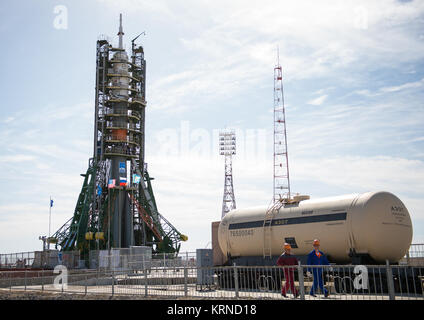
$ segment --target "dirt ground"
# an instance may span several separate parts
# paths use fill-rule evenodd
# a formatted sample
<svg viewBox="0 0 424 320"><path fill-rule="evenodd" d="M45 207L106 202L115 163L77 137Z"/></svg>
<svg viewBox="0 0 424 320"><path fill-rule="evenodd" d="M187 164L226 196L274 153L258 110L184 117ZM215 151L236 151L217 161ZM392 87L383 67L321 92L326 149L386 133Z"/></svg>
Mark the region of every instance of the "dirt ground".
<svg viewBox="0 0 424 320"><path fill-rule="evenodd" d="M167 300L162 297L157 297L151 296L147 297L147 298L141 295L133 296L115 295L113 296L97 294L89 294L87 295L71 293L62 293L31 291L20 291L0 290L0 300ZM180 300L186 300L184 299L177 299ZM171 299L175 301L175 298Z"/></svg>

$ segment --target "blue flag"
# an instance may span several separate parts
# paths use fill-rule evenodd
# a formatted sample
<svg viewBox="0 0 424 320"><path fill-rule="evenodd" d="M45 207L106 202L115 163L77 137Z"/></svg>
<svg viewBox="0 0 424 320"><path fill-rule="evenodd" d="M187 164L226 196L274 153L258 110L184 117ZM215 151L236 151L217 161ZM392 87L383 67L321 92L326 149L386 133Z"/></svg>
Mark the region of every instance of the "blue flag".
<svg viewBox="0 0 424 320"><path fill-rule="evenodd" d="M51 198L50 203L50 207L53 207L53 200Z"/></svg>
<svg viewBox="0 0 424 320"><path fill-rule="evenodd" d="M141 177L141 176L137 174L133 174L133 183L137 184L140 183Z"/></svg>

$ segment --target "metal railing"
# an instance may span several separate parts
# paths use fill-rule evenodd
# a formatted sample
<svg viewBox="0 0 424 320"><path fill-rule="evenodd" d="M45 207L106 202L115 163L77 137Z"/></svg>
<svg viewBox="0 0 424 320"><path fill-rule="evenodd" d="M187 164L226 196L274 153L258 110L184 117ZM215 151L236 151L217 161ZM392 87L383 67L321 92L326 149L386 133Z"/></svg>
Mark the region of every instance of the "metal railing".
<svg viewBox="0 0 424 320"><path fill-rule="evenodd" d="M0 254L0 269L11 269L34 268L40 269L47 268L47 264L40 260L49 260L48 257L44 257L44 255L48 255L48 251L33 251L31 252L25 252L4 254ZM153 254L151 257L151 266L159 268L160 267L164 268L169 267L183 267L181 266L191 267L196 266L196 252L181 252L175 255L173 254ZM59 261L57 256L55 260L56 264L62 264L71 269L79 269L79 260L80 256L78 251L62 252L62 261ZM136 255L132 255L128 257L123 256L119 259L127 259L135 261L143 259Z"/></svg>
<svg viewBox="0 0 424 320"><path fill-rule="evenodd" d="M202 268L190 266L172 267L155 267L139 269L101 270L66 270L66 282L61 281L65 274L51 270L37 271L28 270L0 272L0 287L9 290L27 290L61 292L80 294L120 295L131 296L137 295L170 298L185 297L215 299L292 299L296 297L303 300L329 299L334 300L423 300L424 268L398 265L394 266L388 265L377 265L355 266L351 265L339 266L319 266L261 267L231 266Z"/></svg>
<svg viewBox="0 0 424 320"><path fill-rule="evenodd" d="M109 129L124 129L128 130L139 131L140 129L140 125L137 123L119 122L119 123L116 121L107 121L106 124L106 128Z"/></svg>
<svg viewBox="0 0 424 320"><path fill-rule="evenodd" d="M109 146L104 150L105 155L116 154L120 154L129 156L136 157L135 150L135 148L132 149L127 147L115 146Z"/></svg>
<svg viewBox="0 0 424 320"><path fill-rule="evenodd" d="M196 266L196 252L179 252L177 256L166 254L154 254L152 257L155 262L155 267L160 267L189 266ZM35 257L35 251L23 252L16 253L0 254L0 268L7 268L11 269L16 268L30 268L33 264ZM399 263L401 265L420 266L424 266L424 244L411 244L410 248L405 256ZM124 150L124 148L114 147L106 151L109 152L118 152L126 154L133 154L128 150ZM66 255L70 252L63 252L63 259L66 260ZM61 263L66 265L69 269L71 267L70 263ZM78 262L73 262L74 268L77 268ZM71 253L75 256L75 252Z"/></svg>
<svg viewBox="0 0 424 320"><path fill-rule="evenodd" d="M105 135L105 140L106 142L113 141L117 141L131 143L139 144L139 140L137 136L131 136L127 135L121 136L116 134L113 134L109 135Z"/></svg>
<svg viewBox="0 0 424 320"><path fill-rule="evenodd" d="M196 252L190 252L178 253L177 255L171 254L152 254L150 251L150 254L122 254L122 248L120 254L102 255L95 251L91 251L90 264L90 268L98 268L104 270L139 270L144 268L149 270L153 268L160 269L173 268L192 267L196 266Z"/></svg>
<svg viewBox="0 0 424 320"><path fill-rule="evenodd" d="M424 244L411 244L411 245L407 253L404 258L400 261L400 264L405 264L419 266L424 266Z"/></svg>
<svg viewBox="0 0 424 320"><path fill-rule="evenodd" d="M0 254L0 269L3 268L27 268L32 266L34 259L35 253L33 252L19 252L21 253Z"/></svg>
<svg viewBox="0 0 424 320"><path fill-rule="evenodd" d="M121 109L115 110L117 109L107 109L104 114L107 115L118 115L129 116L133 116L139 118L140 118L140 113L136 111L132 110L125 109L119 110Z"/></svg>

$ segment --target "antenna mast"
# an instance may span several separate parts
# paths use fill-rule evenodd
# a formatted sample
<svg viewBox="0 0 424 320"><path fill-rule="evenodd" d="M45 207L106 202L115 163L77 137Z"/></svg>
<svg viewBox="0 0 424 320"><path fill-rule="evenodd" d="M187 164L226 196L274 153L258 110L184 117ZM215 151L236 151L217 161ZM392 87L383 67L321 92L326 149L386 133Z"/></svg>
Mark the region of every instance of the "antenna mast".
<svg viewBox="0 0 424 320"><path fill-rule="evenodd" d="M291 202L289 172L287 146L287 140L285 114L282 73L282 68L279 62L279 51L277 48L277 64L274 68L274 120L273 149L274 153L273 164L273 199L264 217L263 230L263 254L264 258L271 258L278 248L273 247L272 234L272 225L273 219L283 205Z"/></svg>
<svg viewBox="0 0 424 320"><path fill-rule="evenodd" d="M277 48L277 64L274 68L274 144L273 142L274 150L274 167L273 172L274 176L273 183L273 203L290 200L290 188L289 167L288 162L287 139L285 113L284 98L282 74L282 68L279 61L279 51Z"/></svg>

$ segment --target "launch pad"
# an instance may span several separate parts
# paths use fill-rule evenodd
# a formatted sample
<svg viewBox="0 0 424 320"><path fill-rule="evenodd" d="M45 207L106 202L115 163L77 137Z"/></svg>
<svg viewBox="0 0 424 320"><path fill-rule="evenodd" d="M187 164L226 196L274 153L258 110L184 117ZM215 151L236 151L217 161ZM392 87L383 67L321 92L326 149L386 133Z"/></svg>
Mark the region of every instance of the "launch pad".
<svg viewBox="0 0 424 320"><path fill-rule="evenodd" d="M137 37L131 41L131 53L129 57L123 46L123 38L122 15L120 15L119 36L119 44L116 48L106 39L98 39L96 49L96 77L93 157L89 159L88 171L83 175L84 182L72 217L48 239L48 243L53 243L63 251L79 250L85 256L91 250L101 250L115 248L129 248L133 246L151 246L154 253L178 253L182 241L186 241L187 237L179 232L158 210L154 195L151 181L145 160L145 124L146 94L146 63L143 46L135 44Z"/></svg>

